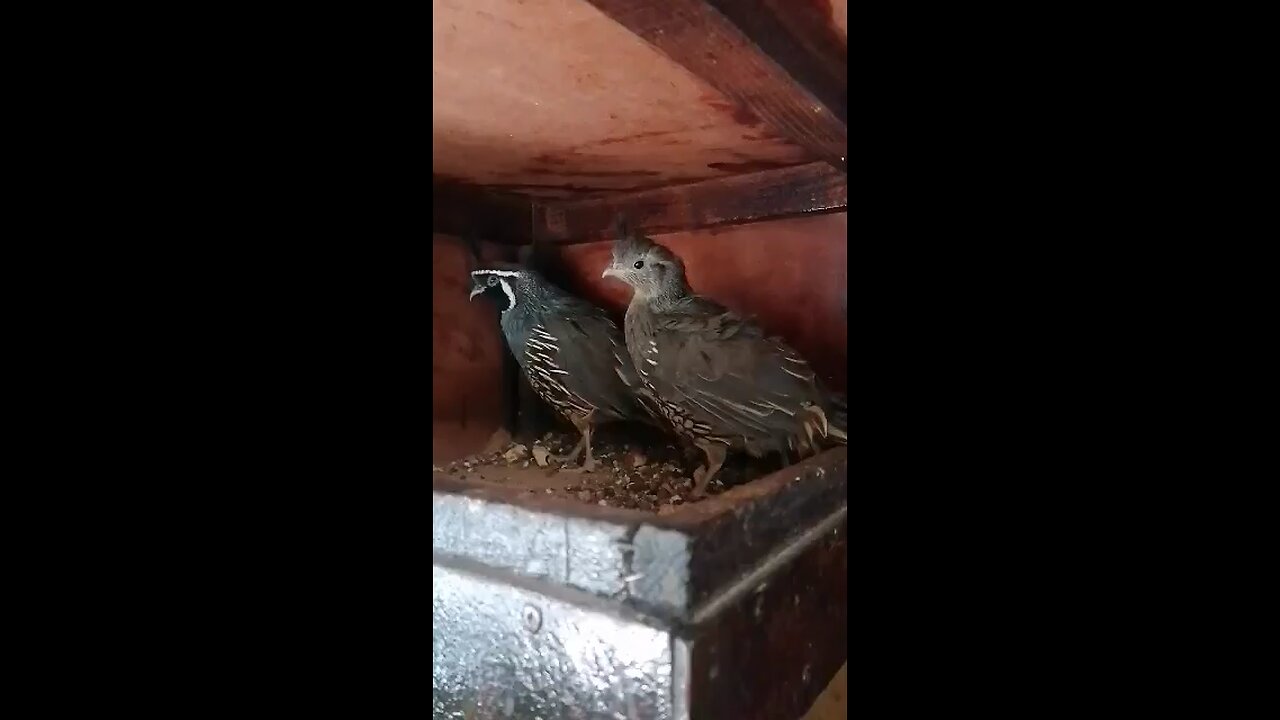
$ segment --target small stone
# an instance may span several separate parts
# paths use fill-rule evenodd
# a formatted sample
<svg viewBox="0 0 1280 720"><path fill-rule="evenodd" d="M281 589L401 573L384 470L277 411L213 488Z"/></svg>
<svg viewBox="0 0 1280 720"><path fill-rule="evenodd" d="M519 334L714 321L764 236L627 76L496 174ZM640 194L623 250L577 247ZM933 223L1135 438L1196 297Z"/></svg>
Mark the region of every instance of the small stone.
<svg viewBox="0 0 1280 720"><path fill-rule="evenodd" d="M589 502L591 499L591 492L584 490L576 494L580 501L585 502Z"/></svg>
<svg viewBox="0 0 1280 720"><path fill-rule="evenodd" d="M540 445L534 445L532 449L532 453L536 462L539 466L546 467L548 464L547 460L549 453L547 449Z"/></svg>
<svg viewBox="0 0 1280 720"><path fill-rule="evenodd" d="M510 464L528 456L528 450L526 446L522 444L516 444L509 449L503 456Z"/></svg>
<svg viewBox="0 0 1280 720"><path fill-rule="evenodd" d="M682 501L682 497L679 495L673 495L670 499L671 503L674 504L680 503Z"/></svg>
<svg viewBox="0 0 1280 720"><path fill-rule="evenodd" d="M481 451L482 455L496 455L511 442L511 436L507 433L505 429L499 429L489 440Z"/></svg>
<svg viewBox="0 0 1280 720"><path fill-rule="evenodd" d="M600 506L607 506L606 500L600 499L597 504Z"/></svg>

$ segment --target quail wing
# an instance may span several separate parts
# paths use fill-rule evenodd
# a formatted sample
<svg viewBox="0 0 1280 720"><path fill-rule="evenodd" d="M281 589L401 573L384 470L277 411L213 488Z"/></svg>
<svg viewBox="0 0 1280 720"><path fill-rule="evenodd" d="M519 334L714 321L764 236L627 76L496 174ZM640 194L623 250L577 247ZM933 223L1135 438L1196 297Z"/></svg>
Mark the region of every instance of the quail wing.
<svg viewBox="0 0 1280 720"><path fill-rule="evenodd" d="M655 317L649 347L641 349L640 361L660 394L684 404L696 421L710 426L712 435L765 435L779 439L799 434L813 417L805 408L815 404L819 396L813 371L799 355L778 340L765 337L759 328L706 298L690 297L675 309Z"/></svg>
<svg viewBox="0 0 1280 720"><path fill-rule="evenodd" d="M621 332L602 310L587 303L572 302L563 304L540 319L542 326L554 341L555 364L567 372L554 377L571 392L596 408L598 413L618 419L629 419L636 415L632 394L638 385L631 370Z"/></svg>

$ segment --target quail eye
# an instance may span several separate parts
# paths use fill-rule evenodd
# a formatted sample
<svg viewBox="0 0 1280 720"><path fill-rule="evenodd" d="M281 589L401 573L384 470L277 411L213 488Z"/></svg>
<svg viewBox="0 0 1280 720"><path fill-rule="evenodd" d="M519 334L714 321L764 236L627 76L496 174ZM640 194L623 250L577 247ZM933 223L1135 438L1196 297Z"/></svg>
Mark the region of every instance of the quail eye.
<svg viewBox="0 0 1280 720"><path fill-rule="evenodd" d="M493 276L489 276L486 283L490 286L495 286L497 283L497 278Z"/></svg>
<svg viewBox="0 0 1280 720"><path fill-rule="evenodd" d="M639 269L643 268L644 266L644 261L642 260L638 260L633 264L634 268Z"/></svg>

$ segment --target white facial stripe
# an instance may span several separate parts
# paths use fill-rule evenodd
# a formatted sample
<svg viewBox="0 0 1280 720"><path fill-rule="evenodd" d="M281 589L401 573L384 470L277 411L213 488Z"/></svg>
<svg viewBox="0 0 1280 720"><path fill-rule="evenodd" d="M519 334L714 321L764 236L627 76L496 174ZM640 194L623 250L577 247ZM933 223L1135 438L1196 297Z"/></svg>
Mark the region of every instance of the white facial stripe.
<svg viewBox="0 0 1280 720"><path fill-rule="evenodd" d="M514 271L490 270L476 270L471 272L472 275L493 275L501 277L515 278L519 277L519 273Z"/></svg>
<svg viewBox="0 0 1280 720"><path fill-rule="evenodd" d="M503 311L504 313L514 307L516 303L516 298L508 282L504 279L499 280L503 290L507 296L509 301L508 309Z"/></svg>

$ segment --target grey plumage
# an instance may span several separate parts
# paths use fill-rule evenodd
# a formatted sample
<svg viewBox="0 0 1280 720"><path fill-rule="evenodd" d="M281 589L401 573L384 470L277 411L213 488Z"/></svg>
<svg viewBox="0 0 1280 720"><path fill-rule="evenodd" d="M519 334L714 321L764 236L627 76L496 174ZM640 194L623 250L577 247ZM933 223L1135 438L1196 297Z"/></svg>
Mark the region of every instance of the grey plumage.
<svg viewBox="0 0 1280 720"><path fill-rule="evenodd" d="M603 275L617 278L632 286L634 293L626 314L624 329L627 347L642 382L656 398L661 413L674 430L696 444L707 455L707 464L696 473L699 494L719 469L729 449L744 450L757 458L774 451L817 451L819 438L844 441L845 431L829 422L831 400L804 359L780 339L767 337L759 327L711 300L694 294L685 281L683 262L669 250L641 236L633 236L623 231L614 246L612 262Z"/></svg>
<svg viewBox="0 0 1280 720"><path fill-rule="evenodd" d="M621 331L603 310L552 285L534 271L515 265L491 264L471 270L472 284L471 298L484 293L498 305L503 336L535 393L576 426L583 438L566 460L573 461L586 445L585 471L594 468L589 439L596 424L625 420L650 420L635 392L643 391L632 367Z"/></svg>

